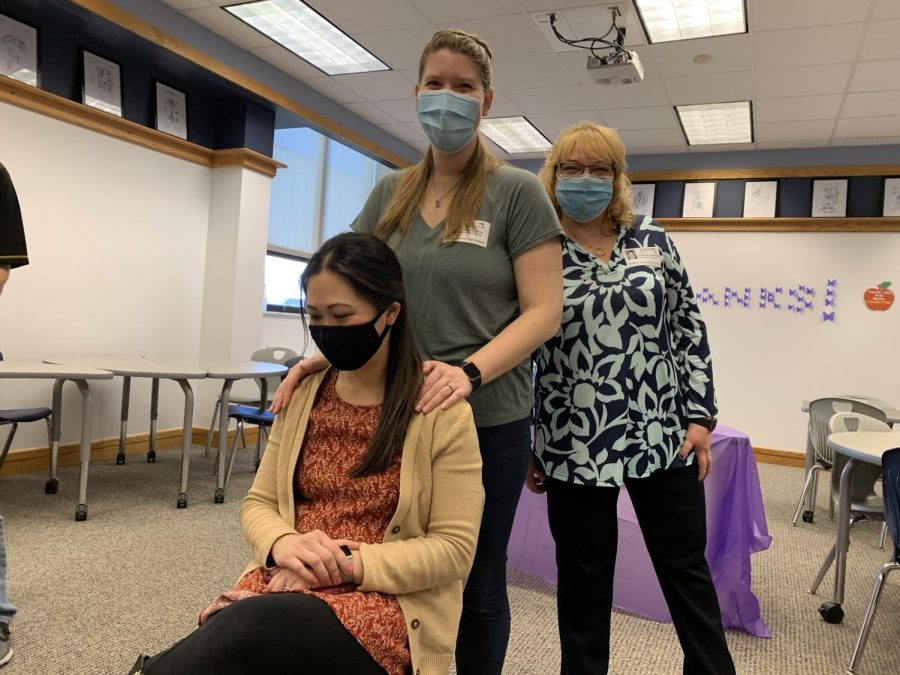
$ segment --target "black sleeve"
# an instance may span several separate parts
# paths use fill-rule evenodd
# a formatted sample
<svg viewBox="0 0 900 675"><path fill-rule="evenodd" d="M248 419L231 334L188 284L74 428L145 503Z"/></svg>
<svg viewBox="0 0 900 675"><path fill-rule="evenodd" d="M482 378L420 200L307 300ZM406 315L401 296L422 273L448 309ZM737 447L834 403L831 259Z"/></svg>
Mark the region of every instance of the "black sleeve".
<svg viewBox="0 0 900 675"><path fill-rule="evenodd" d="M7 266L14 268L28 264L28 259L23 224L18 199L8 172L4 166L0 163L0 265Z"/></svg>

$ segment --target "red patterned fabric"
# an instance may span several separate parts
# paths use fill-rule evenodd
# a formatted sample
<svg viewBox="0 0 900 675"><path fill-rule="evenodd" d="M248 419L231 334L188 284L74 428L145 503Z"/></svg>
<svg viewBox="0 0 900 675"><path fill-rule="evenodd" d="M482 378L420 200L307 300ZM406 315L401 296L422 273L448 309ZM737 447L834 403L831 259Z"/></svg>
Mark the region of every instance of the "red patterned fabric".
<svg viewBox="0 0 900 675"><path fill-rule="evenodd" d="M335 539L347 539L374 544L380 542L396 509L399 495L400 454L385 472L360 478L351 478L350 473L364 455L378 423L382 406L353 406L339 398L335 389L336 370L327 375L311 414L295 477L296 490L304 497L296 503L296 528L299 533L318 529ZM405 620L396 598L388 594L353 592L336 595L309 591L294 591L309 593L325 601L341 622L389 675L403 675L409 671L411 664ZM225 592L201 613L201 624L212 614L235 601L267 592L263 567L243 575L232 591Z"/></svg>

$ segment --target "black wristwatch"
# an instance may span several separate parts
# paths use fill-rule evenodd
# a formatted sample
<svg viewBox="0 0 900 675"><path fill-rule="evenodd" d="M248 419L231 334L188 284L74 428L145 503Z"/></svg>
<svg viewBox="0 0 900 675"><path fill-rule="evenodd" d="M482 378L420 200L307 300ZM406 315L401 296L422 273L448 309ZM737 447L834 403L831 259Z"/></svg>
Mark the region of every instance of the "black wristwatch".
<svg viewBox="0 0 900 675"><path fill-rule="evenodd" d="M716 428L718 419L714 417L707 417L705 418L696 418L688 419L689 423L696 424L705 428L711 432Z"/></svg>
<svg viewBox="0 0 900 675"><path fill-rule="evenodd" d="M482 383L482 375L480 369L473 363L465 361L460 364L460 367L468 378L473 392L480 387Z"/></svg>

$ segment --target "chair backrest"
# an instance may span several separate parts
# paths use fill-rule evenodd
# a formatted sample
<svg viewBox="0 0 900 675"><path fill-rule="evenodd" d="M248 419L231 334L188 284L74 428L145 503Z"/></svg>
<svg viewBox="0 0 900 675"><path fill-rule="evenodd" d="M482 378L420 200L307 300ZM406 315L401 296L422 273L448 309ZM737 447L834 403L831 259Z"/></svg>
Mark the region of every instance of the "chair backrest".
<svg viewBox="0 0 900 675"><path fill-rule="evenodd" d="M855 470L851 500L851 508L870 510L874 508L880 511L883 503L875 491L875 485L881 476L880 467L866 463ZM829 433L874 431L881 432L891 432L891 427L884 421L856 412L840 412L833 415L828 422ZM838 453L833 458L833 470L831 476L832 496L837 497L839 490L840 478L847 461L846 457Z"/></svg>
<svg viewBox="0 0 900 675"><path fill-rule="evenodd" d="M838 394L837 398L852 399L857 400L861 402L883 410L893 410L897 408L894 405L881 399L865 395L849 394Z"/></svg>
<svg viewBox="0 0 900 675"><path fill-rule="evenodd" d="M887 423L866 415L854 412L840 412L832 416L829 421L829 433L867 431L891 431L891 427Z"/></svg>
<svg viewBox="0 0 900 675"><path fill-rule="evenodd" d="M808 436L807 440L811 445L816 457L830 465L833 464L833 454L827 446L827 438L829 434L828 422L836 413L845 412L859 413L883 422L887 421L885 411L858 400L833 397L816 399L810 402L809 409Z"/></svg>
<svg viewBox="0 0 900 675"><path fill-rule="evenodd" d="M885 517L894 545L894 562L900 562L900 447L885 452L882 458L882 467Z"/></svg>
<svg viewBox="0 0 900 675"><path fill-rule="evenodd" d="M267 347L254 351L251 356L251 360L256 361L280 364L284 364L288 361L295 360L298 356L297 352L287 347ZM282 378L278 376L267 377L267 397L271 399L278 387Z"/></svg>

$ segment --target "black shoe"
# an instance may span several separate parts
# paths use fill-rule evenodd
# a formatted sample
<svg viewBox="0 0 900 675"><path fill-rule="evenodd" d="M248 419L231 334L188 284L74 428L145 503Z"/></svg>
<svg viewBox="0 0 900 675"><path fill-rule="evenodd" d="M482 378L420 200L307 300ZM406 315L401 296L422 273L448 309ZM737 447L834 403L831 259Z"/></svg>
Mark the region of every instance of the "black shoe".
<svg viewBox="0 0 900 675"><path fill-rule="evenodd" d="M10 640L10 631L7 623L0 623L0 667L1 667L10 661L13 655L13 652Z"/></svg>
<svg viewBox="0 0 900 675"><path fill-rule="evenodd" d="M135 663L130 670L127 675L143 675L143 668L144 664L149 657L140 654Z"/></svg>

